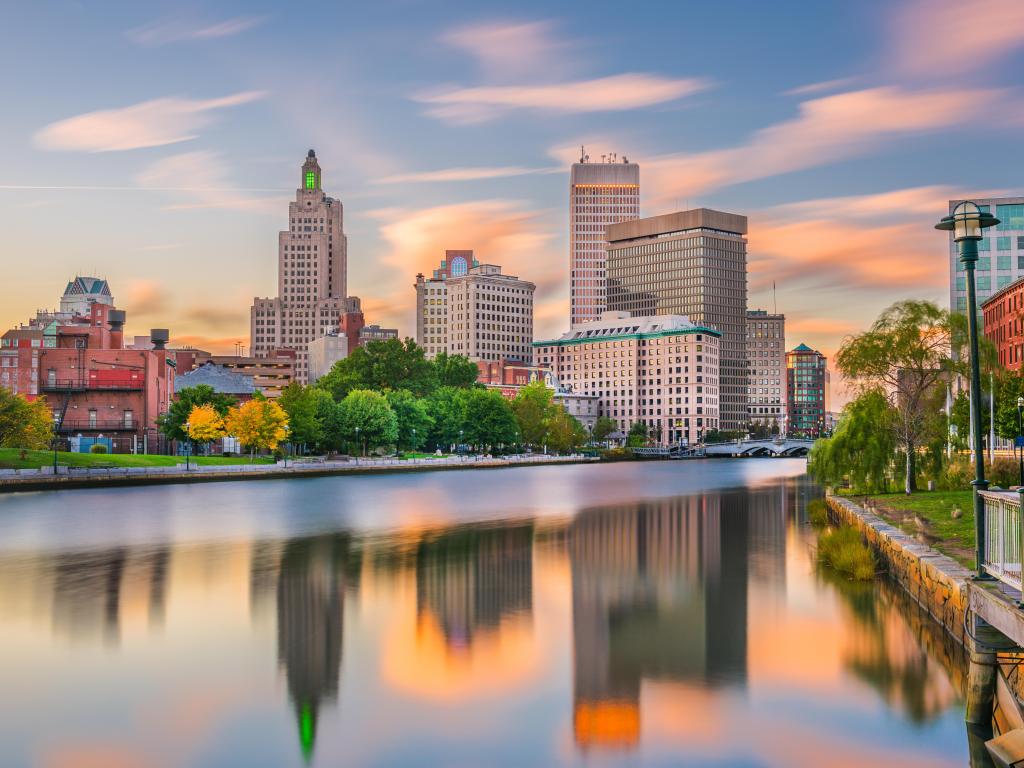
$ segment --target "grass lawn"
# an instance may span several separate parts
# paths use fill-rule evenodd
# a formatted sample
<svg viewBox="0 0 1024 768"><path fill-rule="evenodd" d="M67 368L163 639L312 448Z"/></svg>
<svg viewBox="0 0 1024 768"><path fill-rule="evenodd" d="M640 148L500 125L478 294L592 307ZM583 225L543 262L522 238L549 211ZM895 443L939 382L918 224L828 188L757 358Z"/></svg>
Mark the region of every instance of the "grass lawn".
<svg viewBox="0 0 1024 768"><path fill-rule="evenodd" d="M920 491L909 496L902 494L884 494L868 496L874 503L880 515L909 534L918 536L925 542L967 567L973 569L975 542L972 491ZM963 513L960 517L954 518L951 513L955 507ZM857 495L854 500L864 498Z"/></svg>
<svg viewBox="0 0 1024 768"><path fill-rule="evenodd" d="M99 465L109 465L121 467L153 467L174 466L179 463L184 463L184 457L152 455L112 454L94 454L58 452L58 463L78 467L85 467ZM42 466L51 466L53 462L53 451L23 450L17 449L0 449L0 469L17 469L38 468ZM216 457L191 457L190 461L198 465L231 465L255 463L272 463L273 459L258 457L251 461L248 456L230 457L214 456Z"/></svg>

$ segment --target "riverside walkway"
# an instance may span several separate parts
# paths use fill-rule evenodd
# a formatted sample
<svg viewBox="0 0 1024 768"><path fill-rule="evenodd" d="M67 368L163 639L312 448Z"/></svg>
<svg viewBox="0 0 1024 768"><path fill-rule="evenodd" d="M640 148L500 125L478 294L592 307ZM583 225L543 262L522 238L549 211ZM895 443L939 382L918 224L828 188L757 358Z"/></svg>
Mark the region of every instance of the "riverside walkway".
<svg viewBox="0 0 1024 768"><path fill-rule="evenodd" d="M51 465L37 469L0 470L0 493L71 488L267 479L370 473L498 468L518 466L584 463L600 459L577 454L558 456L538 454L526 454L497 457L477 456L455 456L406 459L388 458L350 458L334 460L291 460L274 464L247 464L186 467L184 463L171 467L126 467L86 468L59 466L56 475Z"/></svg>

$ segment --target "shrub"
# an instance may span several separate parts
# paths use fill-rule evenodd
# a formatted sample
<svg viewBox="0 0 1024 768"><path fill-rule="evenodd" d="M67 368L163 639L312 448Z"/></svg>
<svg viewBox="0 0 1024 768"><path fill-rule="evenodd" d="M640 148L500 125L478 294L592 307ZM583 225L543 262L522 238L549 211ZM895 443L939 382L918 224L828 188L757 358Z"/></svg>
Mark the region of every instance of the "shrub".
<svg viewBox="0 0 1024 768"><path fill-rule="evenodd" d="M816 527L825 527L828 523L828 510L826 502L822 499L815 498L808 503L807 509L809 521Z"/></svg>
<svg viewBox="0 0 1024 768"><path fill-rule="evenodd" d="M941 490L964 490L969 488L974 471L968 457L964 456L954 456L948 465L938 477L937 487Z"/></svg>
<svg viewBox="0 0 1024 768"><path fill-rule="evenodd" d="M818 558L838 571L846 574L855 580L873 580L876 570L873 553L863 541L859 532L850 526L844 526L823 532L819 539Z"/></svg>
<svg viewBox="0 0 1024 768"><path fill-rule="evenodd" d="M90 446L90 454L107 454L108 452L107 445L103 443L95 443Z"/></svg>
<svg viewBox="0 0 1024 768"><path fill-rule="evenodd" d="M1008 457L999 456L994 459L991 465L986 468L988 478L992 484L1006 488L1019 483L1019 465L1017 461Z"/></svg>

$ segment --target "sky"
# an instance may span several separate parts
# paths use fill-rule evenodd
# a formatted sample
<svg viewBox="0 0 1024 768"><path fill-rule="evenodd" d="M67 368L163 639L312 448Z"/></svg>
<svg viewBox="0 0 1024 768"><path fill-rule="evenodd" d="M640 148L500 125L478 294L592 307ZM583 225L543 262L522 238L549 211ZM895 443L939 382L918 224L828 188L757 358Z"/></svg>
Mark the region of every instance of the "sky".
<svg viewBox="0 0 1024 768"><path fill-rule="evenodd" d="M75 273L106 277L133 334L168 326L174 341L223 352L247 341L252 297L276 294L277 242L307 149L317 150L326 193L344 202L350 294L361 296L367 319L414 336L414 274L436 268L446 249L473 249L480 260L537 283L535 337L560 335L568 326L568 168L583 144L593 160L611 151L640 163L642 216L702 205L749 216L749 305L786 313L788 347L804 342L832 355L846 335L862 330L890 303L910 296L948 303L947 235L932 230L951 197L1022 193L1024 162L1024 4L1020 0L744 1L650 3L562 2L195 3L38 2L0 7L0 257L8 273L0 288L0 323L9 328L56 302Z"/></svg>

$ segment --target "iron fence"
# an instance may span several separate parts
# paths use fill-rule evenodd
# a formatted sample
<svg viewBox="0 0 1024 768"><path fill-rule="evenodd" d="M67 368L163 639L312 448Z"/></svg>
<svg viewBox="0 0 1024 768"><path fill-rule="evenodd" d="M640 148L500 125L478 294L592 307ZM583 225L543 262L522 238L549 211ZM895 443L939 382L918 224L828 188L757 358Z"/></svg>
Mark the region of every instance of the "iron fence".
<svg viewBox="0 0 1024 768"><path fill-rule="evenodd" d="M985 549L983 567L986 572L1000 581L1018 590L1022 590L1021 551L1021 505L1020 494L991 491L981 493L984 501Z"/></svg>

